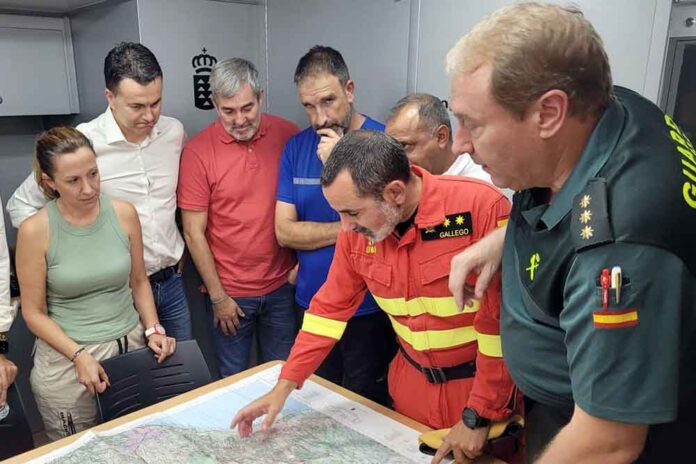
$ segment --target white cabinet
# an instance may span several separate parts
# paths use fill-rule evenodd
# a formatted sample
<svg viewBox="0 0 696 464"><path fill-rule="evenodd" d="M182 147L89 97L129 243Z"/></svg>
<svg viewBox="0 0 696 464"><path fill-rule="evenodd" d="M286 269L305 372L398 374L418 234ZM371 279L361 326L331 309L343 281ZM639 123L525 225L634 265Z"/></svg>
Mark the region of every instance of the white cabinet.
<svg viewBox="0 0 696 464"><path fill-rule="evenodd" d="M0 116L44 115L78 113L79 110L73 53L68 19L9 15L0 15Z"/></svg>

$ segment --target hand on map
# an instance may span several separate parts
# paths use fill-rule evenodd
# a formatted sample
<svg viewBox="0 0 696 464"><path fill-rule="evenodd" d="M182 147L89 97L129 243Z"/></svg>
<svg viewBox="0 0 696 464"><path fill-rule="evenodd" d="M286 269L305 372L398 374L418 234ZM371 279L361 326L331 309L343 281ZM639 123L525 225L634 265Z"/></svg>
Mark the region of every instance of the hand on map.
<svg viewBox="0 0 696 464"><path fill-rule="evenodd" d="M482 299L486 289L499 268L502 258L505 229L501 228L490 233L480 241L468 247L463 251L452 258L449 279L449 289L454 297L456 306L460 310L474 299ZM474 289L466 283L466 279L473 271L478 275Z"/></svg>
<svg viewBox="0 0 696 464"><path fill-rule="evenodd" d="M148 346L155 354L158 364L163 361L169 356L174 353L176 346L176 342L175 338L153 333L148 339Z"/></svg>
<svg viewBox="0 0 696 464"><path fill-rule="evenodd" d="M74 362L79 383L85 386L85 387L91 395L104 392L107 387L110 386L108 376L101 365L89 352L85 350L80 355L75 358Z"/></svg>
<svg viewBox="0 0 696 464"><path fill-rule="evenodd" d="M328 158L333 148L340 139L342 134L333 129L327 128L317 130L317 134L321 136L319 144L317 148L317 154L319 158L322 162L323 165Z"/></svg>
<svg viewBox="0 0 696 464"><path fill-rule="evenodd" d="M287 398L292 391L297 388L297 384L290 381L281 379L271 391L241 409L233 419L230 426L233 428L238 427L239 434L243 439L251 436L253 429L253 421L257 418L265 414L266 416L262 423L261 429L265 432L269 431L276 417L283 407Z"/></svg>
<svg viewBox="0 0 696 464"><path fill-rule="evenodd" d="M233 298L229 298L216 305L213 310L214 324L215 327L219 327L225 336L235 335L240 326L239 317L245 317L245 314Z"/></svg>
<svg viewBox="0 0 696 464"><path fill-rule="evenodd" d="M454 455L456 464L464 464L473 462L478 457L482 454L485 445L488 437L489 427L483 427L472 429L466 427L462 421L459 421L444 439L442 444L431 462L433 464L439 464L451 451Z"/></svg>
<svg viewBox="0 0 696 464"><path fill-rule="evenodd" d="M4 355L0 354L0 407L4 406L6 399L7 391L9 387L14 381L16 377L18 370L15 364L11 361L7 359Z"/></svg>

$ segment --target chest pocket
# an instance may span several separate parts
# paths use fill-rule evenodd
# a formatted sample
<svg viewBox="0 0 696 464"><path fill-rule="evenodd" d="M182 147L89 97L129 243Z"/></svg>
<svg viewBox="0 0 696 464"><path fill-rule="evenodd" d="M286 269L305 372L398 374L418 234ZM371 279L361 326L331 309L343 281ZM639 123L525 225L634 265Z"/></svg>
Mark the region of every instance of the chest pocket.
<svg viewBox="0 0 696 464"><path fill-rule="evenodd" d="M450 271L451 261L454 256L462 250L458 250L453 252L447 252L438 256L429 258L424 260L419 263L419 274L420 284L424 286L436 283L440 280L444 279L445 284L448 284L448 279Z"/></svg>
<svg viewBox="0 0 696 464"><path fill-rule="evenodd" d="M377 259L373 256L369 256L358 252L352 252L351 257L354 268L364 279L371 292L384 295L384 291L379 290L391 287L392 283L392 266Z"/></svg>
<svg viewBox="0 0 696 464"><path fill-rule="evenodd" d="M570 217L566 216L561 223L551 230L533 231L530 227L518 228L515 232L516 263L520 282L522 282L530 313L535 319L546 324L557 325L557 320L563 307L563 289L570 262L574 253L573 243L567 231Z"/></svg>

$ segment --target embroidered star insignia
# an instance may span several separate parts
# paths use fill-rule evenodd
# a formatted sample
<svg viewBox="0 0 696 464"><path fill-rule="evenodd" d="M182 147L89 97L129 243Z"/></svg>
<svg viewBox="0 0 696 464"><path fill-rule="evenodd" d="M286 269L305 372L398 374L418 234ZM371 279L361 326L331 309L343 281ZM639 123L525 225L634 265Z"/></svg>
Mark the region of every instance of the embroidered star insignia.
<svg viewBox="0 0 696 464"><path fill-rule="evenodd" d="M446 218L444 222L443 221L443 226L446 228L450 226L451 222L449 218Z"/></svg>
<svg viewBox="0 0 696 464"><path fill-rule="evenodd" d="M579 219L581 223L585 224L591 220L592 216L592 211L588 210L584 210L580 215L580 217Z"/></svg>
<svg viewBox="0 0 696 464"><path fill-rule="evenodd" d="M587 240L593 236L593 232L594 232L593 228L590 226L585 226L580 232L581 237L583 240Z"/></svg>
<svg viewBox="0 0 696 464"><path fill-rule="evenodd" d="M591 201L591 196L586 194L587 195L584 195L580 201L580 207L583 208L587 208L589 205Z"/></svg>
<svg viewBox="0 0 696 464"><path fill-rule="evenodd" d="M455 222L458 225L462 225L464 223L464 219L463 216L460 215L456 217Z"/></svg>

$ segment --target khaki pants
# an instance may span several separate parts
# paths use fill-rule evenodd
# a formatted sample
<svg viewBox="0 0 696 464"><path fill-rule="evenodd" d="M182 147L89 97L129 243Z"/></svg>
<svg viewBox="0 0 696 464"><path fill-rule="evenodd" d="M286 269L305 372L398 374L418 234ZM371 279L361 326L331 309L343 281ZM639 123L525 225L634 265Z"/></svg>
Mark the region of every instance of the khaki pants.
<svg viewBox="0 0 696 464"><path fill-rule="evenodd" d="M30 382L37 406L44 423L46 435L52 441L74 434L98 424L98 410L95 397L91 396L85 387L77 381L77 373L74 364L43 341L37 339L34 356L34 366L30 375ZM113 341L92 345L86 345L86 350L99 362L125 352L126 338L128 351L145 346L144 329L140 322L138 325L125 336Z"/></svg>

